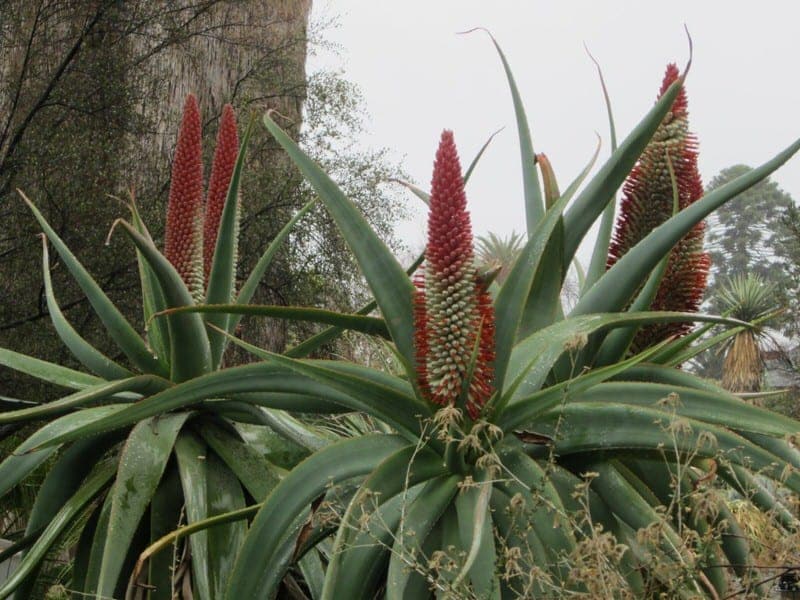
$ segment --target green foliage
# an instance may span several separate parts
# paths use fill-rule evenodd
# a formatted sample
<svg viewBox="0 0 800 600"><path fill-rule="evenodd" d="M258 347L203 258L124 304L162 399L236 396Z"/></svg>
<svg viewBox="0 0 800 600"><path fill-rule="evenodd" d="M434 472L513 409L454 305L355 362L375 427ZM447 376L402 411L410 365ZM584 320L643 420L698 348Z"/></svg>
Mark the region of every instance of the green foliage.
<svg viewBox="0 0 800 600"><path fill-rule="evenodd" d="M717 597L734 592L740 584L752 592L758 587L747 542L724 532L740 530L727 505L731 488L793 532L797 524L776 499L763 494L750 474L755 472L797 493L800 480L789 467L797 461L785 437L800 427L797 422L747 404L712 385L668 366L676 355L692 356L694 337L667 342L627 359L623 347L601 367L594 367L594 352L610 328L677 319L703 319L691 314L621 313L677 241L705 216L779 167L800 148L800 140L754 171L703 198L656 229L582 295L575 308L565 317L558 306L535 305L555 317L544 323L524 319L531 297L559 299L540 292L541 272L557 269L563 276L581 237L600 214L671 106L681 81L672 86L577 200L582 212L561 220L565 197L540 212L530 140L520 99L515 95L526 184L529 238L497 296L497 350L495 392L480 413L469 419L458 403L436 408L417 387L416 354L408 352L413 295L400 296L410 283L334 182L266 116L265 124L318 192L363 270L394 341L405 374L398 376L342 363L295 360L250 348L269 365L309 377L332 393L347 393L349 403L392 426L396 435L356 437L316 452L282 481L257 513L230 579L226 598L272 597L291 563L282 558L285 546L300 534L310 502L350 478L360 475L358 492L349 501L316 509L310 524L337 529L332 548L321 542L317 549L330 560L318 598L416 598L432 596L459 598L544 597L581 593L596 597ZM131 407L105 422L116 425L143 413ZM315 542L300 542L293 557L298 560ZM740 583L718 565L733 564ZM704 485L720 471L719 487ZM553 239L559 240L561 254L551 254Z"/></svg>
<svg viewBox="0 0 800 600"><path fill-rule="evenodd" d="M766 179L739 195L714 213L707 230L708 247L712 260L713 280L705 297L712 312L720 312L724 298L719 294L729 281L751 274L757 275L775 287L775 300L784 305L787 298L795 296L797 291L795 280L787 268L792 261L786 241L791 234L785 223L794 204L794 200L773 181ZM707 185L707 191L711 191L750 171L751 167L737 165L723 170ZM781 324L790 330L797 319L787 314Z"/></svg>
<svg viewBox="0 0 800 600"><path fill-rule="evenodd" d="M222 354L237 321L213 315L162 311L195 304L192 296L174 266L158 251L132 200L129 206L132 221L119 220L116 228L133 243L143 284L140 306L148 329L143 336L129 323L32 202L25 199L46 236L43 248L46 296L55 330L75 359L96 376L6 350L1 351L3 366L74 391L46 404L4 399L0 420L2 427L25 425L31 430L0 463L1 494L20 499L31 476L47 471L24 524L25 553L19 567L0 589L0 597L29 597L38 586L37 577L45 560L79 537L72 590L109 597L124 595L132 564L145 547L185 521L191 524L262 500L282 476L282 469L271 462L270 455L287 467L326 443L327 436L300 424L291 417L260 407L261 401L216 394L213 382L206 379L218 366L211 361L212 332ZM208 534L204 531L191 538L191 576L198 598L217 598L226 584L224 578L244 539L244 525L232 521ZM118 352L128 356L133 367L128 370L100 352L76 331L59 307L49 269L48 240L78 284ZM240 150L225 202L211 274L211 284L232 290L235 287L237 220L223 216L235 213L245 152ZM108 433L101 421L128 406L145 408L154 397L159 405L156 415L135 420L129 428ZM168 598L172 588L183 585L168 554L151 562L148 577L161 585L159 593ZM291 227L285 227L266 253L251 281L255 286L268 267L278 245L286 240ZM264 442L268 426L293 442ZM302 387L302 378L273 371L284 383ZM172 404L158 393L171 392L175 403L187 409L169 413ZM232 298L245 304L249 287ZM270 453L254 449L268 443ZM204 402L193 406L192 393ZM59 441L77 433L65 446ZM221 322L222 330L207 328ZM299 308L301 320L310 317Z"/></svg>
<svg viewBox="0 0 800 600"><path fill-rule="evenodd" d="M580 242L601 215L670 110L684 80L673 83L567 208L575 189L542 191L526 115L503 54L518 121L528 230L527 239L493 301L480 305L480 320L458 323L481 330L496 313L495 357L489 395L463 411L477 363L492 354L476 341L452 400L441 407L423 389L418 295L410 276L345 191L267 114L263 123L319 197L370 288L384 325L348 314L298 309L282 313L292 318L321 319L336 330L377 331L390 337L398 370L278 354L240 340L235 343L261 360L215 371L201 343L209 322L224 322L224 341L235 340L229 306L196 307L180 277L153 245L139 218L120 228L135 244L149 311L167 307L147 323L167 322L164 344L180 351L180 377L167 356L139 356L146 339L127 325L41 217L40 224L110 330L115 343L140 359L135 375L111 381L6 351L0 353L5 365L76 390L47 407L0 412L0 423L39 418L43 409L60 415L27 438L0 466L0 491L9 492L49 458L56 458L42 489L62 491L63 501L39 497L28 552L0 597L18 589L23 598L44 558L72 525L80 529L72 587L105 596L135 595L138 584L159 584L150 597L170 597L174 573L191 572L193 598L274 598L283 587L317 598L524 598L582 594L588 597L712 597L761 592L751 549L730 506L734 493L789 538L799 525L781 494L770 494L762 482L794 494L800 493L797 451L788 440L800 430L798 422L752 405L673 366L702 349L695 336L663 342L631 357L624 345L602 345L611 330L661 322L707 321L745 327L741 321L693 314L626 310L647 281L656 276L671 248L706 216L777 169L800 149L800 139L764 164L712 192L662 223L589 286L569 312L561 304L559 292ZM249 426L267 425L306 450L307 456L284 473L256 449ZM283 411L362 414L378 431L350 425L347 437L330 444L330 436L300 423ZM181 511L191 524L191 535L178 527ZM187 543L192 557L166 550ZM283 312L270 306L252 309L275 317ZM219 236L229 242L234 230L226 229ZM426 268L426 277L447 276Z"/></svg>

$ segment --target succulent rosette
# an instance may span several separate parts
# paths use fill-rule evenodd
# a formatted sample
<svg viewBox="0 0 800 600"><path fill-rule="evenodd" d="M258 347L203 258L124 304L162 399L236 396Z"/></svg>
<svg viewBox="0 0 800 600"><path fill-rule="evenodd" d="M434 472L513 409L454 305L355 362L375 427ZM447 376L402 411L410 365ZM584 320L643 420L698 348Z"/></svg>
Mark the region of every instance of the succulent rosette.
<svg viewBox="0 0 800 600"><path fill-rule="evenodd" d="M534 152L528 121L508 64L500 51L512 93L519 134L527 238L502 283L490 284L476 271L465 189L476 161L462 174L452 134L444 132L436 157L430 194L417 190L429 204L428 242L421 275L403 267L336 183L267 115L263 124L314 188L359 264L375 302L356 314L338 314L322 309L243 306L249 280L231 303L231 252L218 240L203 307L195 304L183 279L134 224L126 227L159 289L166 335L171 342L171 370L143 342L135 347L164 388L118 399L108 393L131 392L115 382L80 384L115 403L61 415L0 466L0 481L7 490L22 479L32 457L64 447L64 455L83 457L94 440L137 433L119 462L110 461L93 484L76 482L78 492L63 492L78 513L88 514L96 529L82 537L81 549L103 542L113 559L101 559L99 587L80 586L110 596L125 582L129 540L153 533L139 522L150 501L131 502L146 485L138 480L142 460L155 460L140 444L163 446L147 480L165 502L181 484L191 525L142 553L127 592L144 583L152 597L166 597L164 564L171 542L189 533L196 597L238 600L295 596L329 600L352 599L619 597L717 598L760 590L751 549L729 502L734 493L786 534L797 532L797 520L778 494L766 493L764 483L800 494L800 458L788 440L800 429L800 423L749 404L709 382L674 368L707 347L695 333L630 352L631 339L643 325L694 322L747 324L688 311L648 310L671 253L713 210L776 170L800 149L800 139L754 170L657 221L607 269L611 227L603 227L579 299L570 310L561 305L560 292L577 250L597 219L609 224L616 194L668 122L682 93L685 76L679 76L591 178L592 163L561 193L550 161ZM260 477L263 456L230 445L244 420L266 421L317 449L267 486ZM242 314L279 315L329 324L330 328L280 355L231 338ZM346 330L381 338L396 360L379 369L347 361L306 359L308 349ZM374 427L339 439L309 442L306 427L275 409L307 413L359 413ZM230 340L250 350L260 362L217 370L222 349ZM222 507L218 463L228 463L242 492ZM235 229L233 182L220 221L219 240ZM26 557L22 574L0 590L0 598L32 573L37 562ZM203 358L184 356L202 342L211 349ZM31 371L38 364L5 352L6 365L14 359ZM87 374L48 367L64 381ZM679 159L693 149L691 143L668 161L679 175ZM129 475L103 495L118 468ZM46 544L32 530L31 556ZM200 424L218 424L219 444ZM62 399L59 411L87 406ZM82 581L97 581L90 563ZM227 462L232 446L243 462ZM176 435L177 463L169 460Z"/></svg>

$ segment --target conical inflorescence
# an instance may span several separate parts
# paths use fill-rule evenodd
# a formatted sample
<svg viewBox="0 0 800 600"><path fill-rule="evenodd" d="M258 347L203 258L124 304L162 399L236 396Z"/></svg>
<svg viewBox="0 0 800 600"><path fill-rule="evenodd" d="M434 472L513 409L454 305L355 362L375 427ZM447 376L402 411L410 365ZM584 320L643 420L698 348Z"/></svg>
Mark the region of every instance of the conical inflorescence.
<svg viewBox="0 0 800 600"><path fill-rule="evenodd" d="M165 234L165 256L176 269L187 286L196 302L202 301L212 264L220 222L238 153L238 136L234 111L230 105L225 105L220 123L206 202L203 198L203 176L201 119L197 99L192 93L186 99L173 161Z"/></svg>
<svg viewBox="0 0 800 600"><path fill-rule="evenodd" d="M460 164L452 133L444 130L436 156L431 188L425 268L415 280L417 288L415 302L415 343L418 383L421 391L428 400L438 405L464 405L472 419L478 418L481 409L492 394L493 368L495 341L494 313L491 299L478 277L474 261L472 232Z"/></svg>
<svg viewBox="0 0 800 600"><path fill-rule="evenodd" d="M703 196L703 187L697 164L697 139L689 130L686 92L682 87L669 113L659 127L623 186L623 196L608 259L609 268L635 245L674 214L674 193L677 189L678 208L682 210ZM705 224L701 221L689 231L671 251L665 273L650 308L656 310L695 312L699 309L705 291L710 262L708 254L703 251ZM667 323L644 326L637 334L631 347L634 353L673 336L685 334L691 326L685 323ZM669 64L666 70L659 97L680 77L676 64Z"/></svg>
<svg viewBox="0 0 800 600"><path fill-rule="evenodd" d="M203 254L204 276L207 285L213 259L221 217L238 154L239 148L239 143L235 115L231 104L226 104L223 109L216 141L215 150L209 182L206 202L203 235L204 250ZM231 243L236 243L236 235Z"/></svg>
<svg viewBox="0 0 800 600"><path fill-rule="evenodd" d="M195 298L201 299L204 287L202 265L203 177L201 121L196 96L189 94L186 99L173 162L165 234L165 256L174 266Z"/></svg>

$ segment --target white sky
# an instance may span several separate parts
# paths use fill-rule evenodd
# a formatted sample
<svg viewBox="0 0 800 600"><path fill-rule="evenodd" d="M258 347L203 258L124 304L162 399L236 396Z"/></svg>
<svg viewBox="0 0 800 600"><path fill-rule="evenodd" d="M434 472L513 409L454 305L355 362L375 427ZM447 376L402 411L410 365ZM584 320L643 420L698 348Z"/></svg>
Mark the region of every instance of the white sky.
<svg viewBox="0 0 800 600"><path fill-rule="evenodd" d="M488 37L481 33L455 34L480 25L491 30L507 55L525 103L536 151L548 154L563 189L588 161L595 147L597 131L604 141L598 165L609 153L606 113L595 68L583 49L584 42L603 66L614 110L620 141L654 103L667 63L675 60L682 69L689 55L684 25L688 26L694 42L694 58L687 85L691 127L700 142L700 170L706 183L723 168L738 163L759 165L800 136L800 78L796 66L800 51L800 3L794 0L750 2L739 0L674 0L667 2L637 0L315 0L312 20L339 16L339 28L328 30L324 37L342 46L343 57L320 54L309 58L309 70L340 66L346 77L361 87L371 119L364 144L391 148L413 178L427 190L436 146L442 128L453 129L465 169L491 132L506 127L487 150L467 189L475 233L524 231L524 219L517 137L512 104L500 61ZM800 157L796 157L773 177L788 192L800 200ZM425 213L420 209L416 220L401 227L401 235L413 248L422 246ZM409 194L410 205L421 204Z"/></svg>

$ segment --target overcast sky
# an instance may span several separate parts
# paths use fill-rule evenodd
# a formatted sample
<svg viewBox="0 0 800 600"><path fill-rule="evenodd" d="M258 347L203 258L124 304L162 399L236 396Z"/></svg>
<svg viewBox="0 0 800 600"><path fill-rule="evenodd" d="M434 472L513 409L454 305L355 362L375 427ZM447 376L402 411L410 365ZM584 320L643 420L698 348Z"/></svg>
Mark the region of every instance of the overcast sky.
<svg viewBox="0 0 800 600"><path fill-rule="evenodd" d="M484 156L466 191L476 233L523 231L524 225L518 145L511 99L499 59L486 34L456 35L477 25L491 30L506 53L526 105L536 151L547 153L563 188L583 168L595 148L597 131L603 139L602 160L609 152L606 113L595 68L585 52L584 42L603 66L615 114L618 135L621 140L653 104L668 62L686 63L689 50L683 24L689 28L694 44L694 58L687 85L691 128L699 139L701 172L706 183L723 168L739 163L759 165L800 136L800 77L796 66L800 51L800 4L794 0L751 2L736 0L674 0L667 2L624 0L393 0L314 0L313 20L338 17L339 27L327 30L324 37L341 45L342 57L319 53L309 59L309 69L338 67L362 89L370 119L366 144L391 148L414 179L428 189L436 145L442 128L452 129L465 167L492 131L505 127ZM786 191L800 200L800 158L795 158L774 177ZM417 221L401 227L402 236L413 246L421 245L425 223L420 210Z"/></svg>

